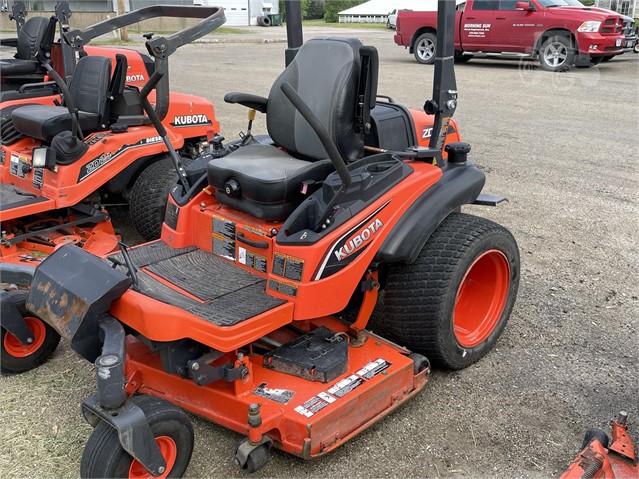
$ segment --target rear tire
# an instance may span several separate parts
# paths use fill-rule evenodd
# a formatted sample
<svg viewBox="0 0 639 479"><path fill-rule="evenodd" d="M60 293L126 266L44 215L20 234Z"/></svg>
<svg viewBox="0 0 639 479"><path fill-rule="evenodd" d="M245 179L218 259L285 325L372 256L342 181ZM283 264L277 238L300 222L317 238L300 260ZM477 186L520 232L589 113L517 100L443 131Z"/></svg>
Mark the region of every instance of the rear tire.
<svg viewBox="0 0 639 479"><path fill-rule="evenodd" d="M566 70L574 63L575 51L571 39L565 36L559 35L548 38L542 45L539 52L539 61L542 68L547 71L557 72Z"/></svg>
<svg viewBox="0 0 639 479"><path fill-rule="evenodd" d="M520 267L518 247L515 240L508 230L497 224L479 217L454 212L445 219L429 239L412 265L392 265L388 276L384 300L384 328L393 340L413 351L425 355L433 364L451 369L462 369L479 360L493 347L505 327L513 307L518 288Z"/></svg>
<svg viewBox="0 0 639 479"><path fill-rule="evenodd" d="M417 38L414 44L414 56L419 63L426 64L433 64L435 59L436 45L436 36L432 33L424 33Z"/></svg>
<svg viewBox="0 0 639 479"><path fill-rule="evenodd" d="M56 349L60 341L60 336L55 329L26 310L25 304L28 296L28 291L20 290L9 293L9 299L17 308L35 337L33 343L24 345L14 336L2 327L1 332L0 370L4 374L18 374L34 369L48 360Z"/></svg>
<svg viewBox="0 0 639 479"><path fill-rule="evenodd" d="M165 215L167 199L171 189L177 182L178 178L170 158L163 158L145 168L136 180L131 191L129 212L132 223L140 235L148 242L159 238Z"/></svg>
<svg viewBox="0 0 639 479"><path fill-rule="evenodd" d="M191 422L184 411L166 400L152 396L135 396L131 400L141 408L167 462L167 470L157 478L176 477L182 477L188 467L193 450L194 440L194 434ZM153 477L148 471L121 447L116 429L101 421L95 428L87 441L82 455L80 473L82 478L100 478Z"/></svg>

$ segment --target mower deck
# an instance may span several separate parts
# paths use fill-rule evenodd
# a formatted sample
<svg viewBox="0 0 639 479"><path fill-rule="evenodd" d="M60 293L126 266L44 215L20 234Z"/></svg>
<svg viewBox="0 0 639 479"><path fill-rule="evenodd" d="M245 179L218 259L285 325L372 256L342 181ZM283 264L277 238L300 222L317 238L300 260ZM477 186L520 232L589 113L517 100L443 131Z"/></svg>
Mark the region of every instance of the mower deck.
<svg viewBox="0 0 639 479"><path fill-rule="evenodd" d="M140 268L138 275L140 292L159 301L179 307L218 326L232 326L272 309L287 302L265 294L266 280L238 268L217 256L195 248L172 249L159 240L131 250L131 258L136 267ZM225 278L225 281L216 281L211 278Z"/></svg>
<svg viewBox="0 0 639 479"><path fill-rule="evenodd" d="M388 414L420 391L428 380L429 368L414 374L414 363L405 350L367 332L363 344L348 345L348 367L346 373L327 383L317 382L264 368L264 355L250 354L242 359L250 371L245 380L232 383L220 381L199 387L190 379L168 374L163 371L159 355L151 353L145 345L129 336L127 340L126 370L128 375L128 391L167 397L185 409L244 435L250 435L246 412L252 403L259 404L262 423L260 430L272 440L275 447L307 459L320 456L334 449ZM324 326L334 331L346 332L347 327L343 322L331 317L314 320L314 326Z"/></svg>

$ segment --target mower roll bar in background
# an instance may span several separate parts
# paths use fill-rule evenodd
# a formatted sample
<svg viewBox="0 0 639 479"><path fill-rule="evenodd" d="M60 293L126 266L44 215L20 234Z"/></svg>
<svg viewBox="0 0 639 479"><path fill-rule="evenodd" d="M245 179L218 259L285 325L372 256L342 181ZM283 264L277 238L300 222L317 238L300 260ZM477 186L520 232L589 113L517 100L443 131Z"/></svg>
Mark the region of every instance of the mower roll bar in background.
<svg viewBox="0 0 639 479"><path fill-rule="evenodd" d="M301 1L292 1L289 0L285 1L286 23L288 47L285 53L285 65L287 66L291 63L297 52L303 43L301 5Z"/></svg>
<svg viewBox="0 0 639 479"><path fill-rule="evenodd" d="M79 50L95 38L120 28L146 20L158 17L199 18L203 20L193 26L188 27L167 37L158 36L147 41L146 47L150 55L154 57L156 70L164 71L164 75L158 81L156 89L156 104L155 111L160 120L163 120L168 110L169 96L168 57L180 47L201 37L221 26L226 20L223 9L219 7L206 7L172 6L167 5L146 7L90 26L83 29L75 29L64 33L64 40L75 49Z"/></svg>
<svg viewBox="0 0 639 479"><path fill-rule="evenodd" d="M16 24L17 31L17 35L19 35L23 26L24 26L26 17L28 14L26 7L23 1L17 1L13 4L11 13L9 16L9 20L15 20Z"/></svg>

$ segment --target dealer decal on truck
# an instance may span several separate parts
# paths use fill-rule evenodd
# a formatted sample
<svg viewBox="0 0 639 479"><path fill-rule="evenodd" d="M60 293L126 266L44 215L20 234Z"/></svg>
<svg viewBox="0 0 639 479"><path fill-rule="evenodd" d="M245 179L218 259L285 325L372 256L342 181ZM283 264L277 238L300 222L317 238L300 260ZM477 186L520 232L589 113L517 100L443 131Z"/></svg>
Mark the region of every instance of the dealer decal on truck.
<svg viewBox="0 0 639 479"><path fill-rule="evenodd" d="M177 128L186 127L198 126L207 125L211 125L212 121L204 114L195 114L191 115L176 115L170 125Z"/></svg>

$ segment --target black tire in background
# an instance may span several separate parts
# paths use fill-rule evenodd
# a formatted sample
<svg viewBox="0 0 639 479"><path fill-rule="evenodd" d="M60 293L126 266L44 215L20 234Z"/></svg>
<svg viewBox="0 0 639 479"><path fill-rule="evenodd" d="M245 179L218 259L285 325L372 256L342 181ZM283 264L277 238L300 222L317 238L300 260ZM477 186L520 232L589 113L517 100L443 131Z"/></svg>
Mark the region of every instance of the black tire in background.
<svg viewBox="0 0 639 479"><path fill-rule="evenodd" d="M547 71L557 72L567 70L573 64L575 56L575 51L571 39L563 35L556 35L545 40L541 46L539 53L539 61L542 68Z"/></svg>
<svg viewBox="0 0 639 479"><path fill-rule="evenodd" d="M159 238L165 215L167 199L171 189L179 180L170 158L163 158L146 167L136 180L131 191L129 210L131 220L138 233L148 242Z"/></svg>
<svg viewBox="0 0 639 479"><path fill-rule="evenodd" d="M34 343L27 345L22 345L18 339L2 327L1 334L0 369L3 374L16 374L25 372L35 368L47 361L56 349L60 341L60 336L55 329L26 310L25 304L29 291L23 290L9 292L9 299L17 308L34 335ZM0 304L0 318L2 307Z"/></svg>
<svg viewBox="0 0 639 479"><path fill-rule="evenodd" d="M461 213L454 213L445 219L429 239L413 265L392 265L389 271L384 298L383 330L394 341L416 353L423 354L435 365L451 369L462 369L479 360L493 347L505 327L513 307L518 288L520 268L519 251L515 240L508 230L489 220Z"/></svg>
<svg viewBox="0 0 639 479"><path fill-rule="evenodd" d="M269 17L267 16L258 16L257 19L258 25L263 27L267 27L271 26L271 21Z"/></svg>
<svg viewBox="0 0 639 479"><path fill-rule="evenodd" d="M174 477L178 478L183 476L189 464L194 444L194 434L190 419L183 410L166 400L152 396L145 395L133 397L131 400L143 410L147 421L162 451L167 462L167 469L158 478ZM150 473L121 447L116 429L101 421L94 429L85 446L82 456L80 474L82 478L113 478L142 477L146 471L150 477Z"/></svg>
<svg viewBox="0 0 639 479"><path fill-rule="evenodd" d="M432 33L424 33L415 40L414 47L414 56L419 63L426 64L433 64L435 59L436 41L436 35Z"/></svg>

